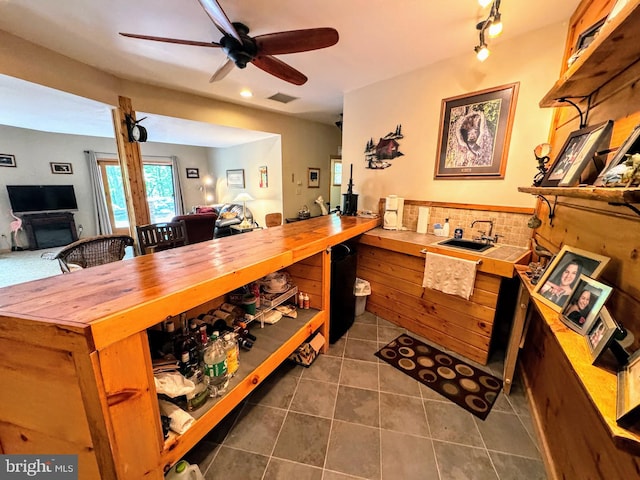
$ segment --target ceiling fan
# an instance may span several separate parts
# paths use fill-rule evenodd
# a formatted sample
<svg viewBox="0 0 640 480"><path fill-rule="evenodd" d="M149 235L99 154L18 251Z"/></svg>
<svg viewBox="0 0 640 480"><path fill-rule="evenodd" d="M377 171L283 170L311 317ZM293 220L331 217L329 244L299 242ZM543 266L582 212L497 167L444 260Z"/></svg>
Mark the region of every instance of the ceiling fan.
<svg viewBox="0 0 640 480"><path fill-rule="evenodd" d="M307 80L306 76L286 63L273 56L277 55L302 52L325 48L337 44L339 37L338 32L332 28L317 28L286 31L249 37L249 27L239 22L231 22L216 0L197 0L223 36L218 43L187 40L127 33L119 33L126 37L178 44L218 48L222 48L228 57L212 76L209 82L214 82L222 79L232 70L234 65L244 69L249 62L262 70L283 80L296 85L303 85Z"/></svg>

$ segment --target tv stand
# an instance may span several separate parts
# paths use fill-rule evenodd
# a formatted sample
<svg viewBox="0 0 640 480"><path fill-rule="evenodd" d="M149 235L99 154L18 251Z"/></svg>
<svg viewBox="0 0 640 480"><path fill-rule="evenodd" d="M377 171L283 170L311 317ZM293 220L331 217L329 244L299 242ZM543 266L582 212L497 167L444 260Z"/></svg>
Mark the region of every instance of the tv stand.
<svg viewBox="0 0 640 480"><path fill-rule="evenodd" d="M79 239L78 238L73 213L69 212L45 212L43 213L21 214L24 229L27 236L29 250L35 250L67 245Z"/></svg>

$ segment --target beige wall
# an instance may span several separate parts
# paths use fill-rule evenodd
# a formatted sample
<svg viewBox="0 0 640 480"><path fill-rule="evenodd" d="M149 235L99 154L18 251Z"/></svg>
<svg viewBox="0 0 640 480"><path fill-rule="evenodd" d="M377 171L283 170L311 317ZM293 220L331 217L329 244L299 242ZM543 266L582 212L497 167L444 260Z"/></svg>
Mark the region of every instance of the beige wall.
<svg viewBox="0 0 640 480"><path fill-rule="evenodd" d="M118 105L118 95L131 98L134 110L234 127L274 133L282 136L282 168L284 209L285 216L295 216L301 205L306 204L311 207L315 198L321 194L327 198L329 194L329 156L336 154L341 143L341 133L336 127L267 111L253 109L213 99L121 79L6 33L0 30L0 73L12 76L113 105ZM307 167L318 167L322 169L320 189L306 189Z"/></svg>
<svg viewBox="0 0 640 480"><path fill-rule="evenodd" d="M529 195L517 193L517 187L531 184L536 164L532 151L537 144L547 141L552 110L539 108L538 103L557 78L567 28L566 24L558 24L541 30L535 31L507 42L491 43L492 54L484 64L477 61L470 46L468 54L441 62L346 94L344 102L343 160L345 172L354 163L354 192L359 194L359 209L377 210L378 198L391 194L417 200L531 207L535 199ZM518 81L520 86L506 172L504 180L433 180L442 99ZM366 143L371 137L375 141L397 127L401 123L404 138L399 141L403 156L392 160L393 166L383 170L366 170L364 152ZM346 181L341 190L346 191Z"/></svg>

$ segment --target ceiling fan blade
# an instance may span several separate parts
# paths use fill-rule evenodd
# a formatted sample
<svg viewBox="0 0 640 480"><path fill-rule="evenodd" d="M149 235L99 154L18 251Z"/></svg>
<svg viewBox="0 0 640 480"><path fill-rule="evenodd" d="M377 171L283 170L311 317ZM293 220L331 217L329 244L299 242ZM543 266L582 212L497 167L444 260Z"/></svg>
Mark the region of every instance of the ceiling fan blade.
<svg viewBox="0 0 640 480"><path fill-rule="evenodd" d="M204 42L187 40L153 36L133 34L129 33L124 33L120 32L120 35L127 37L139 39L149 40L170 43L188 45L210 47L220 48L220 44L213 42Z"/></svg>
<svg viewBox="0 0 640 480"><path fill-rule="evenodd" d="M216 0L197 0L201 5L207 14L221 33L234 37L237 40L242 43L240 36L231 22Z"/></svg>
<svg viewBox="0 0 640 480"><path fill-rule="evenodd" d="M324 48L331 46L337 43L339 39L339 34L334 28L314 28L312 29L307 29L287 31L261 35L254 37L255 41L261 55L275 55L302 52Z"/></svg>
<svg viewBox="0 0 640 480"><path fill-rule="evenodd" d="M221 80L227 76L235 66L234 62L230 59L227 58L225 61L211 77L209 81L211 83Z"/></svg>
<svg viewBox="0 0 640 480"><path fill-rule="evenodd" d="M262 55L255 58L251 61L255 66L270 74L290 83L297 85L303 85L308 80L306 76L292 67L278 59L269 55Z"/></svg>

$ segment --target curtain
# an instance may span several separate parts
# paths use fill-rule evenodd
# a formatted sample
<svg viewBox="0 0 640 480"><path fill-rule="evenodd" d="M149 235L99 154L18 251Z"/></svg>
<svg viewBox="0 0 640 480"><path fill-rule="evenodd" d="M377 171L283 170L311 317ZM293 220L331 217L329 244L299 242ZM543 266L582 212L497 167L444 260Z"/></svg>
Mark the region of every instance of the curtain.
<svg viewBox="0 0 640 480"><path fill-rule="evenodd" d="M99 235L113 234L110 222L105 191L100 169L98 165L96 153L93 151L85 151L85 154L90 174L90 178L92 193L94 201L94 217L98 236Z"/></svg>
<svg viewBox="0 0 640 480"><path fill-rule="evenodd" d="M171 161L173 174L173 182L174 192L176 211L176 215L184 215L184 203L181 186L180 175L179 161L177 156L170 156Z"/></svg>

